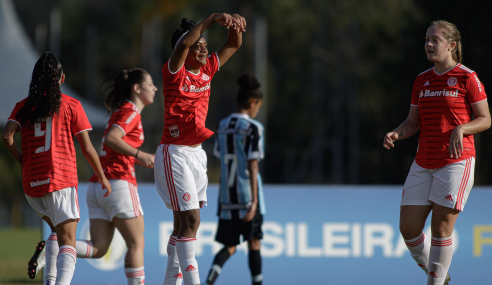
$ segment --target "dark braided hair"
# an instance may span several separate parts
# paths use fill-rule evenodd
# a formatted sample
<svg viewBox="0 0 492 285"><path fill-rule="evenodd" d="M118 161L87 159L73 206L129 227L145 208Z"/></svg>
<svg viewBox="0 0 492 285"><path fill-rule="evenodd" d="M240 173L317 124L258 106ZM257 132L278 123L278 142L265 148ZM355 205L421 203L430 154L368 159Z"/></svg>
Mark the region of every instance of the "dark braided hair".
<svg viewBox="0 0 492 285"><path fill-rule="evenodd" d="M261 85L255 77L248 73L244 73L238 78L237 82L240 88L237 94L237 100L238 104L241 109L246 109L246 110L250 108L250 104L249 99L263 99L263 95L259 89Z"/></svg>
<svg viewBox="0 0 492 285"><path fill-rule="evenodd" d="M146 77L149 73L145 70L140 68L129 69L125 69L119 72L115 78L109 78L104 81L101 85L105 82L109 80L113 80L113 84L105 89L101 94L103 100L107 109L112 113L117 109L127 100L129 100L132 93L132 89L135 84L142 85L144 81L145 83ZM106 98L104 98L104 95L108 89L112 89L111 90Z"/></svg>
<svg viewBox="0 0 492 285"><path fill-rule="evenodd" d="M29 93L24 105L17 114L16 119L20 121L23 124L28 124L38 122L46 118L52 117L56 114L58 114L61 102L61 96L60 83L63 73L62 65L57 60L53 54L49 52L45 52L38 60L34 67L29 88Z"/></svg>
<svg viewBox="0 0 492 285"><path fill-rule="evenodd" d="M184 34L188 31L192 29L196 24L195 22L186 18L184 18L181 20L180 29L177 29L173 34L171 40L171 44L173 51L178 41L181 37Z"/></svg>

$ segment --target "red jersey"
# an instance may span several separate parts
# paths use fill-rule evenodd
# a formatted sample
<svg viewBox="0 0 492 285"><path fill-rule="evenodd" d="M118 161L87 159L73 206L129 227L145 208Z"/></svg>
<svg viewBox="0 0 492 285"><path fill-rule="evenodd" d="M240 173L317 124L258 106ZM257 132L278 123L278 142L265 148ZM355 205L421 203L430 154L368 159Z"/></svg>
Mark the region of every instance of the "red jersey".
<svg viewBox="0 0 492 285"><path fill-rule="evenodd" d="M463 145L464 151L459 159L451 158L448 150L450 137L454 128L459 125L470 122L472 118L472 112L471 105L487 99L483 84L479 80L475 72L460 64L459 64L443 74L439 74L432 68L420 74L415 81L412 92L411 105L419 107L420 126L419 143L417 154L415 160L421 167L429 169L434 169L475 156L474 140L473 135L463 135Z"/></svg>
<svg viewBox="0 0 492 285"><path fill-rule="evenodd" d="M72 97L62 94L59 113L54 115L54 117L39 123L27 125L22 125L16 118L17 113L24 105L27 99L26 98L16 104L8 120L18 123L21 128L22 170L24 192L29 196L34 197L41 197L48 193L71 187L78 185L77 173L76 156L73 140L73 136L83 131L92 130L92 128L80 102Z"/></svg>
<svg viewBox="0 0 492 285"><path fill-rule="evenodd" d="M144 136L141 120L141 115L136 105L130 101L126 101L121 107L113 112L110 117L104 133L104 137L114 125L124 132L123 141L134 148L138 148L143 144ZM125 180L137 186L134 169L135 157L124 155L111 149L103 143L101 145L100 159L101 165L108 180L111 179ZM89 180L91 182L98 182L98 177L95 173Z"/></svg>
<svg viewBox="0 0 492 285"><path fill-rule="evenodd" d="M209 100L211 89L210 83L214 75L219 69L220 64L217 53L214 53L207 58L207 64L200 68L200 72L195 74L187 70L184 65L174 73L170 72L169 67L169 59L164 65L162 69L163 79L163 92L165 99L164 129L162 138L160 144L164 144L191 145L200 144L213 135L213 132L205 127L205 122L208 110Z"/></svg>

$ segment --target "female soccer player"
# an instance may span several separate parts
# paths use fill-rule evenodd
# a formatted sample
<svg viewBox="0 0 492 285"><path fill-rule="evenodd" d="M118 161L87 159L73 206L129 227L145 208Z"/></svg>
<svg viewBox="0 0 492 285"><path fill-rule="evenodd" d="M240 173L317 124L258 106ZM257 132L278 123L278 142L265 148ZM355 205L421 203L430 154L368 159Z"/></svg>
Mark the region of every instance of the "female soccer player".
<svg viewBox="0 0 492 285"><path fill-rule="evenodd" d="M240 244L240 236L243 235L243 240L248 241L249 255L249 264L253 285L262 285L260 245L260 240L263 236L261 228L265 211L261 178L258 168L258 161L264 157L263 140L263 127L258 121L254 120L263 102L263 95L259 90L260 84L255 77L248 74L244 74L239 77L238 82L240 88L237 95L238 112L232 114L220 122L215 142L214 155L220 159L221 171L219 198L219 207L218 211L219 221L216 240L224 245L223 249L217 253L205 283L209 285L213 285L227 259L236 252L236 246Z"/></svg>
<svg viewBox="0 0 492 285"><path fill-rule="evenodd" d="M185 285L192 285L200 283L197 263L195 257L195 239L200 220L199 210L206 201L206 191L208 179L206 173L207 158L205 153L200 145L214 133L205 127L205 120L207 115L211 80L220 67L235 53L242 43L242 32L245 32L246 22L241 15L213 14L199 24L183 19L179 29L174 32L171 41L171 45L174 50L170 58L162 67L165 101L164 130L160 145L156 152L156 162L154 170L157 190L168 208L173 209L174 223L174 229L170 238L168 248L168 262L164 284L177 284L183 277ZM201 35L215 22L229 29L227 42L216 52L209 56L206 41Z"/></svg>
<svg viewBox="0 0 492 285"><path fill-rule="evenodd" d="M79 101L61 93L60 85L66 79L61 66L52 53L45 52L36 63L32 75L28 97L17 103L8 120L2 135L3 141L9 151L22 166L23 186L27 200L36 213L47 222L52 231L51 235L57 242L56 251L49 249L46 253L47 265L49 269L56 267L55 275L46 274L45 284L70 284L74 272L76 260L75 245L76 227L80 217L77 194L77 178L76 155L72 136L76 136L80 144L83 154L95 171L99 182L106 191L101 191L100 195L107 198L111 192L111 186L104 174L96 152L93 147L89 138L88 131L92 129L85 113ZM13 138L14 132L21 131L21 150L19 150ZM36 269L31 269L30 275L35 274Z"/></svg>
<svg viewBox="0 0 492 285"><path fill-rule="evenodd" d="M447 273L452 259L452 232L459 213L463 210L474 181L475 152L473 135L489 128L491 124L490 115L485 91L475 72L461 64L461 36L455 25L445 21L440 20L432 22L426 33L425 51L429 60L434 63L434 67L419 74L413 86L410 111L406 120L394 130L386 134L383 145L386 149L394 148L394 141L408 138L420 130L417 155L405 182L401 201L400 230L408 248L416 262L428 275L427 284L448 284L450 278ZM431 228L431 240L423 234L425 222L432 209Z"/></svg>
<svg viewBox="0 0 492 285"><path fill-rule="evenodd" d="M150 168L154 165L154 155L141 151L137 148L143 144L144 137L140 114L144 107L153 103L156 89L148 72L142 69L136 68L129 70L123 70L115 78L109 94L105 101L105 105L112 113L109 119L102 143L100 161L105 174L112 186L112 197L102 199L100 194L103 190L97 181L97 175L91 176L87 194L87 204L89 212L91 240L76 240L76 250L78 258L99 258L104 256L109 249L116 227L122 235L128 248L125 259L125 273L129 285L138 285L144 284L145 277L144 268L144 228L143 211L140 203L134 169L135 162Z"/></svg>

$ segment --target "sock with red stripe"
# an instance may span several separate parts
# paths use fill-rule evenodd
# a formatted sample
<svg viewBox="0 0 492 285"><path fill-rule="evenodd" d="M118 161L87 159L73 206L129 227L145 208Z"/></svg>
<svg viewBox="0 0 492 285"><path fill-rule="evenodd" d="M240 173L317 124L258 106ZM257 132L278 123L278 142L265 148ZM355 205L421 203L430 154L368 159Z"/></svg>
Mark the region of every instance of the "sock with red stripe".
<svg viewBox="0 0 492 285"><path fill-rule="evenodd" d="M453 254L452 237L436 238L432 237L430 252L429 263L429 270L427 282L428 285L442 285L445 279L447 273L449 269Z"/></svg>
<svg viewBox="0 0 492 285"><path fill-rule="evenodd" d="M168 256L166 272L164 281L164 285L181 285L183 278L180 267L176 250L176 242L177 236L170 236L170 238L167 247L167 252Z"/></svg>
<svg viewBox="0 0 492 285"><path fill-rule="evenodd" d="M56 263L57 267L56 285L69 285L72 279L74 273L76 261L76 251L74 247L66 245L61 246L58 254Z"/></svg>
<svg viewBox="0 0 492 285"><path fill-rule="evenodd" d="M88 240L76 240L76 249L77 257L82 258L91 258L93 254L93 244Z"/></svg>
<svg viewBox="0 0 492 285"><path fill-rule="evenodd" d="M124 269L126 277L127 277L128 285L141 285L145 284L145 277L144 266L137 268L126 268Z"/></svg>
<svg viewBox="0 0 492 285"><path fill-rule="evenodd" d="M407 247L411 254L411 255L418 265L420 267L424 270L427 275L428 271L428 265L430 249L430 243L431 245L430 239L426 237L426 235L422 232L419 236L413 239L409 240L404 240Z"/></svg>
<svg viewBox="0 0 492 285"><path fill-rule="evenodd" d="M176 250L180 265L182 274L183 274L184 285L193 285L200 284L200 282L197 262L195 258L195 245L196 239L192 238L182 237L177 239Z"/></svg>
<svg viewBox="0 0 492 285"><path fill-rule="evenodd" d="M56 280L57 272L57 256L59 251L59 247L57 239L57 235L56 232L52 232L46 242L45 251L46 264L45 267L45 284L49 284L54 285Z"/></svg>

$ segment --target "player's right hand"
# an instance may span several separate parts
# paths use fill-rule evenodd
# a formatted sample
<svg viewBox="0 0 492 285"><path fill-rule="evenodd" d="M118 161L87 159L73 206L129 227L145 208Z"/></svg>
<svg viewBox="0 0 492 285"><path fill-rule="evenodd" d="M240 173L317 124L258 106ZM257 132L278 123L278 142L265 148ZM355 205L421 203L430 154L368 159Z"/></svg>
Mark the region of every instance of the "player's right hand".
<svg viewBox="0 0 492 285"><path fill-rule="evenodd" d="M230 14L224 13L218 13L214 15L214 20L219 24L226 27L227 29L231 28L231 27L235 29L239 32L246 32L243 22L239 17L242 17L236 14L235 15L236 17L231 16Z"/></svg>
<svg viewBox="0 0 492 285"><path fill-rule="evenodd" d="M139 152L138 155L137 159L140 164L148 168L153 168L154 166L155 155L143 152Z"/></svg>
<svg viewBox="0 0 492 285"><path fill-rule="evenodd" d="M398 133L394 132L388 132L385 136L384 138L383 147L387 149L389 149L394 147L394 141L396 141L397 140L399 136Z"/></svg>
<svg viewBox="0 0 492 285"><path fill-rule="evenodd" d="M102 186L103 189L106 189L106 193L103 196L103 198L105 198L109 196L112 192L112 188L110 183L105 176L103 178L99 177L99 181Z"/></svg>

